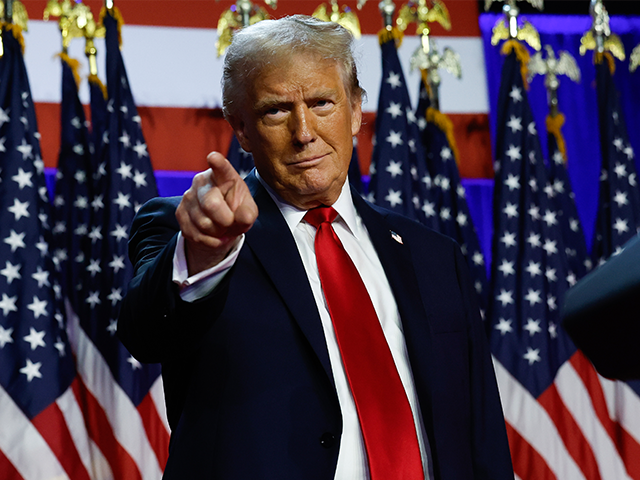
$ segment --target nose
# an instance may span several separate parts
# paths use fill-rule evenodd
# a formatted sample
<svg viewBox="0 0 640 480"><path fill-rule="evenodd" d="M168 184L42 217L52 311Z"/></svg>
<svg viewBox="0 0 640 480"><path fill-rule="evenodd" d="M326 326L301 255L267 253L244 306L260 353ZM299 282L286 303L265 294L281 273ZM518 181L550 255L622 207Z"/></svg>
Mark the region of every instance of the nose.
<svg viewBox="0 0 640 480"><path fill-rule="evenodd" d="M298 105L293 109L291 117L291 131L294 143L301 145L305 145L312 142L316 139L316 125L315 118L313 113L306 104Z"/></svg>

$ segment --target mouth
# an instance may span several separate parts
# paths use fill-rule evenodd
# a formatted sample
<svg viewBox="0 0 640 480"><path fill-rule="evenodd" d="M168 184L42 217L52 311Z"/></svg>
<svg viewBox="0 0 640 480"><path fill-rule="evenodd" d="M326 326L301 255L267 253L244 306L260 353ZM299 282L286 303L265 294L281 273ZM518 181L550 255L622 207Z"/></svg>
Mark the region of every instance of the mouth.
<svg viewBox="0 0 640 480"><path fill-rule="evenodd" d="M314 155L299 159L296 159L289 164L291 166L301 168L308 168L313 167L317 165L322 162L322 161L326 156L324 153L319 155Z"/></svg>

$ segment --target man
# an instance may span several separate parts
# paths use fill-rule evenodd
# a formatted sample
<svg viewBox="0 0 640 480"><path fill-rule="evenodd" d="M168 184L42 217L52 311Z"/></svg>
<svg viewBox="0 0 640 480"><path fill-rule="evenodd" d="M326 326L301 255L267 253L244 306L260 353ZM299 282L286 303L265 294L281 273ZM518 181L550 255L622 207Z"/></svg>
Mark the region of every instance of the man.
<svg viewBox="0 0 640 480"><path fill-rule="evenodd" d="M346 178L352 151L352 138L360 129L362 93L351 52L352 37L342 27L301 15L256 24L237 33L226 55L223 83L224 112L242 147L253 154L256 170L243 181L220 153L208 155L209 170L198 175L182 198L153 200L141 209L133 225L129 251L137 270L122 308L118 333L133 355L142 361L161 362L172 437L165 479L370 479L513 479L502 413L490 357L464 259L454 242L396 214L374 208L351 192Z"/></svg>

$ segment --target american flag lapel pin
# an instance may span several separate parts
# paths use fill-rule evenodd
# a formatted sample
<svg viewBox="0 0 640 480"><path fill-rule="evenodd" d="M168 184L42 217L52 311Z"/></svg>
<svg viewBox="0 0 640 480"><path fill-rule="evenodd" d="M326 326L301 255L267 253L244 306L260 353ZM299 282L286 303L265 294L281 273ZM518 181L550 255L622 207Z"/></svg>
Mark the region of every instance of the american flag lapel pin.
<svg viewBox="0 0 640 480"><path fill-rule="evenodd" d="M403 244L403 240L401 236L397 233L393 231L390 231L391 235L391 236L394 240L400 244Z"/></svg>

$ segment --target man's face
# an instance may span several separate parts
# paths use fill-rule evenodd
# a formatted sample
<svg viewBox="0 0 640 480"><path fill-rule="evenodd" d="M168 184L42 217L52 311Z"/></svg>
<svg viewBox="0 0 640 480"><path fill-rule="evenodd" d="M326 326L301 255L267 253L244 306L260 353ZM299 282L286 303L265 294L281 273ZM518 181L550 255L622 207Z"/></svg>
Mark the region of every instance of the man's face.
<svg viewBox="0 0 640 480"><path fill-rule="evenodd" d="M253 154L255 165L263 179L286 201L300 208L306 209L323 204L330 205L336 201L346 179L352 152L352 137L359 132L361 121L361 100L352 103L346 90L337 64L308 54L298 54L280 64L267 67L257 75L254 83L247 93L247 100L238 115L230 117L230 121L243 148Z"/></svg>

